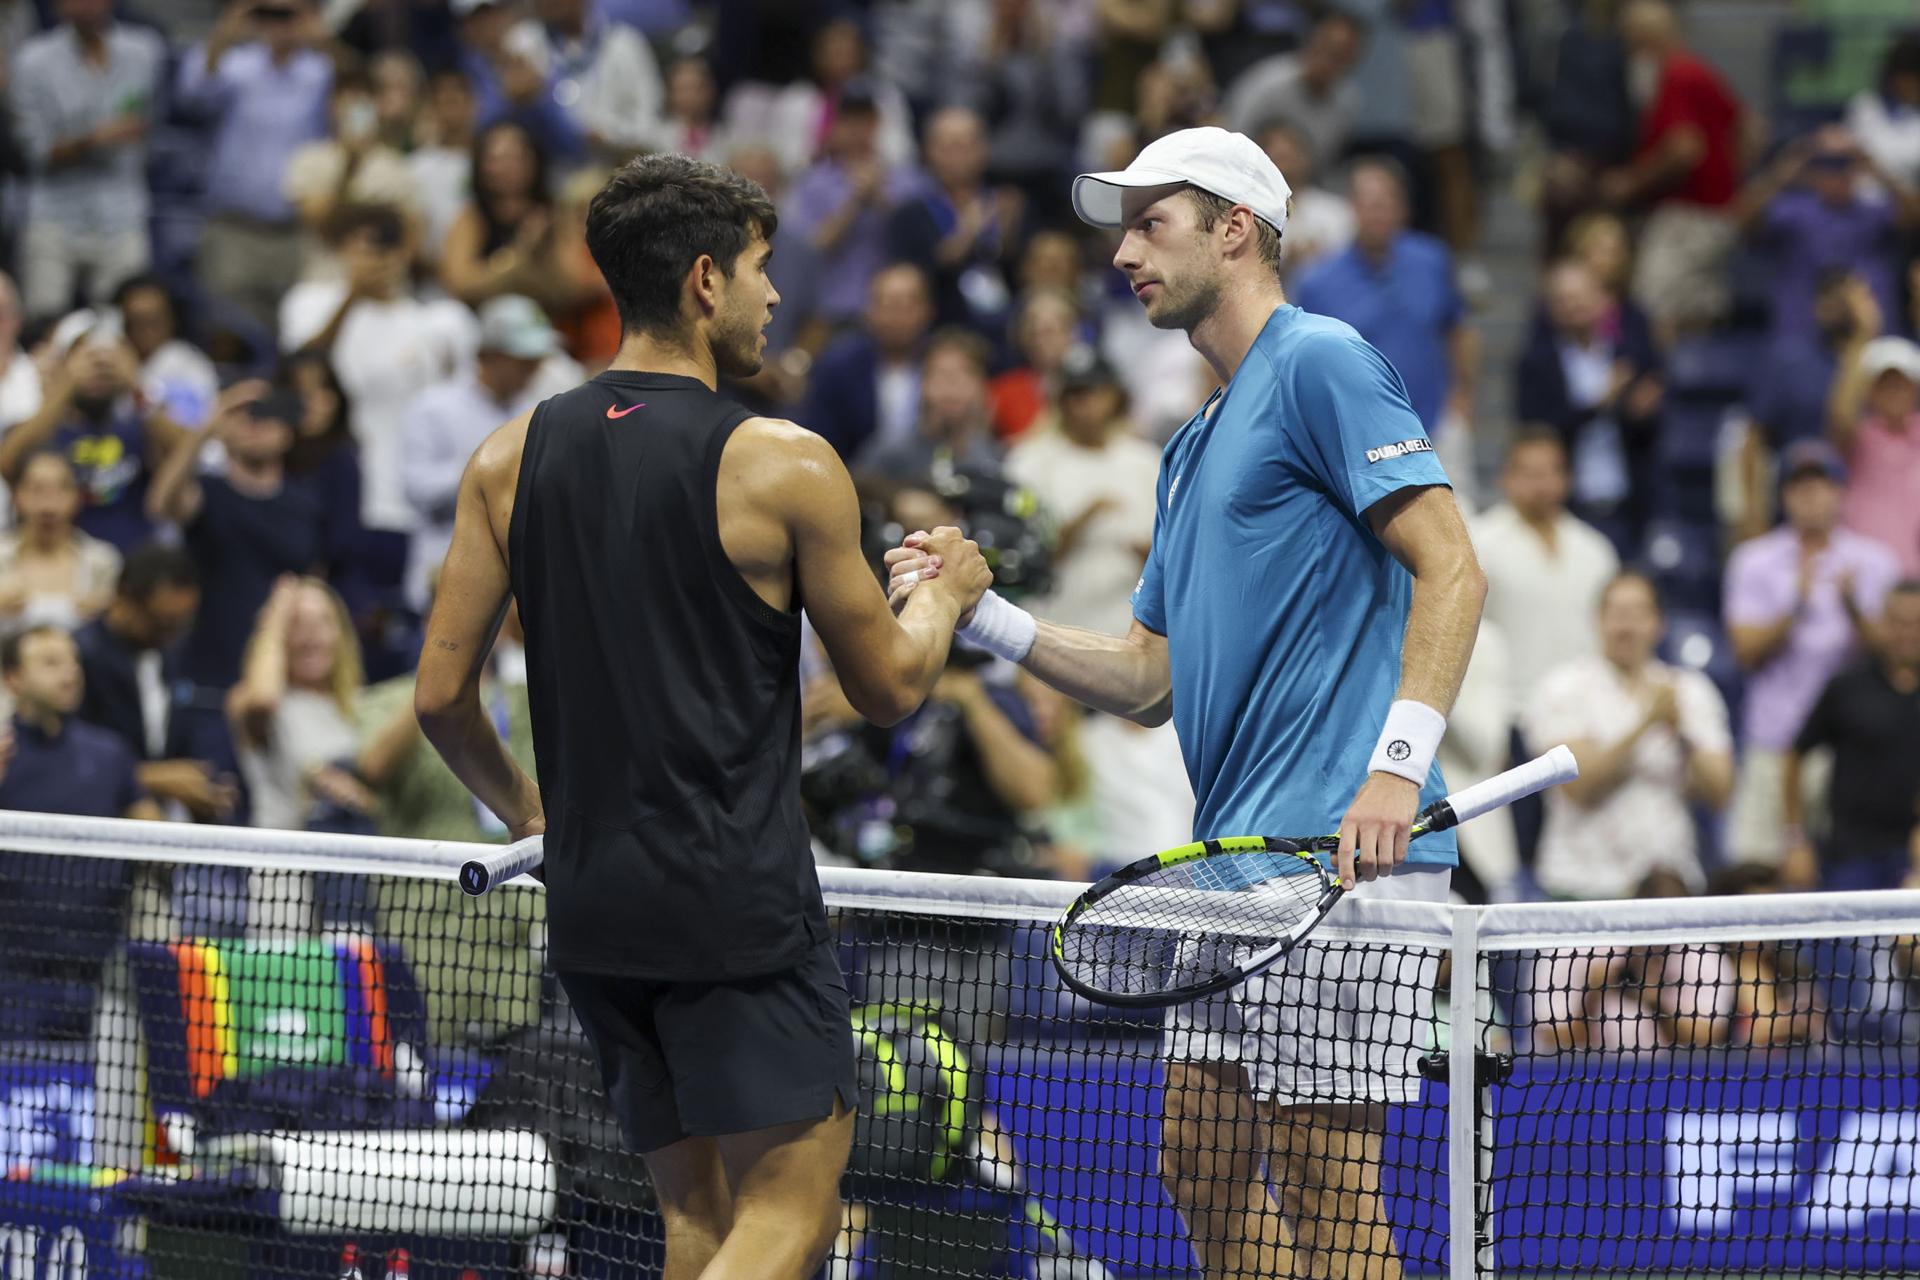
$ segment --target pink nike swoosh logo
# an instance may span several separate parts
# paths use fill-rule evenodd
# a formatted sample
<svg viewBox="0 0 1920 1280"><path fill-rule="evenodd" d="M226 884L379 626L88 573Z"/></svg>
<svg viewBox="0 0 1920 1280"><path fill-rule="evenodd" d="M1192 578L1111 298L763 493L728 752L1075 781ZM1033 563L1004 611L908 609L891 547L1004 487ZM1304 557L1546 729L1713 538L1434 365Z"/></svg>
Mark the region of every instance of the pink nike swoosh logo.
<svg viewBox="0 0 1920 1280"><path fill-rule="evenodd" d="M646 407L645 401L617 410L609 405L606 415L609 419L617 419L625 416L638 409Z"/></svg>

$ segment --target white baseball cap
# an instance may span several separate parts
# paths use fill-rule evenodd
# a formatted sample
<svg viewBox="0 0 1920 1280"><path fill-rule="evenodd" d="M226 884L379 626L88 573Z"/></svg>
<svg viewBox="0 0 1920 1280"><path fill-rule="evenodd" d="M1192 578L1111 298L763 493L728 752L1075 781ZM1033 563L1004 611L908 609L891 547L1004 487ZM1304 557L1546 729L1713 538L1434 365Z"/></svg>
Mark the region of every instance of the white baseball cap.
<svg viewBox="0 0 1920 1280"><path fill-rule="evenodd" d="M1920 346L1904 338L1896 336L1883 336L1869 341L1861 348L1858 358L1858 366L1869 383L1888 371L1897 372L1920 385Z"/></svg>
<svg viewBox="0 0 1920 1280"><path fill-rule="evenodd" d="M1075 211L1082 220L1097 227L1116 229L1122 225L1123 190L1187 184L1248 208L1277 232L1284 230L1291 190L1286 180L1262 148L1244 134L1210 126L1176 131L1146 146L1125 170L1079 175L1071 190Z"/></svg>

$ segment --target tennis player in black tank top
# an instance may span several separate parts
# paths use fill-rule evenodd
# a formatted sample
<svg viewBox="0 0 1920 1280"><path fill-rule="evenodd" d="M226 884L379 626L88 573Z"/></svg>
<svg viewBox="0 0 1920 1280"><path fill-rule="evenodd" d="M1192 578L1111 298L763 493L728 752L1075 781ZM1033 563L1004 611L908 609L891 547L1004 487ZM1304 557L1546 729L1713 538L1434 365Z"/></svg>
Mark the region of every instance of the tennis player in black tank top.
<svg viewBox="0 0 1920 1280"><path fill-rule="evenodd" d="M895 723L920 705L945 665L951 633L991 582L977 547L946 528L927 544L939 565L895 618L860 549L855 491L835 452L819 437L788 422L757 418L715 393L718 378L757 372L776 293L764 274L776 213L760 188L728 171L680 156L648 156L621 168L590 205L586 239L622 314L624 341L610 371L495 431L470 460L417 676L416 711L430 740L474 793L520 836L543 832L551 957L599 1060L625 1138L646 1156L668 1232L666 1280L803 1280L821 1263L841 1222L837 1196L857 1100L847 996L827 927L798 798L798 615L803 603L854 706L876 723ZM515 766L478 701L481 664L511 594L525 626L538 787Z"/></svg>

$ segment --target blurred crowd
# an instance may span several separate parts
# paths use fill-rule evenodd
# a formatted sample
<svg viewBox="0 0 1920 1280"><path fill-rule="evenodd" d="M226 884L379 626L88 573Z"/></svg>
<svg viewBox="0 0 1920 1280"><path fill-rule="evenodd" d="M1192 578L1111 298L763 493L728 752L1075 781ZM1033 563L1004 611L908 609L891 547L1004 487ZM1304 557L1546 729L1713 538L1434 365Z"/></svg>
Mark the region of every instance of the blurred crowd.
<svg viewBox="0 0 1920 1280"><path fill-rule="evenodd" d="M583 240L585 202L624 157L668 148L733 166L776 198L776 309L764 371L732 393L827 436L857 474L872 545L942 520L995 524L1002 581L1042 617L1118 633L1153 530L1158 447L1206 399L1211 375L1180 333L1154 331L1066 197L1074 172L1118 167L1166 131L1217 122L1255 137L1294 188L1282 270L1293 303L1347 320L1392 360L1457 484L1491 582L1486 621L1442 761L1456 787L1564 740L1584 762L1579 784L1467 829L1467 897L1618 897L1752 863L1754 883L1872 887L1913 882L1920 849L1920 183L1920 35L1887 21L1854 95L1789 117L1741 97L1661 0L247 0L217 12L145 0L0 0L5 86L0 304L0 472L11 500L0 542L0 663L14 708L0 806L472 840L502 834L425 746L411 715L410 672L465 461L492 427L606 366L619 324ZM936 870L1084 876L1187 838L1193 808L1173 734L1086 714L1016 672L960 654L923 713L889 732L860 726L818 654L809 654L807 798L823 859ZM378 909L345 882L262 894L206 867L166 887L175 919L206 931L350 922ZM530 769L523 656L509 615L485 687L497 727ZM1494 271L1503 253L1540 281L1511 359L1486 354ZM1489 243L1487 208L1517 193L1534 220L1531 246Z"/></svg>

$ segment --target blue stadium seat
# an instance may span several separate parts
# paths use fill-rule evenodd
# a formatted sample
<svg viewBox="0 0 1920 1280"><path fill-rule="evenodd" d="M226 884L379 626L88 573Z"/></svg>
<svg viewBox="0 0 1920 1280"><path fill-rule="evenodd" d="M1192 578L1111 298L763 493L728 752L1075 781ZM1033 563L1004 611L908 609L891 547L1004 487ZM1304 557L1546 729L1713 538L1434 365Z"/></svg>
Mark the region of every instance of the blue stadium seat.
<svg viewBox="0 0 1920 1280"><path fill-rule="evenodd" d="M1660 657L1675 666L1701 672L1711 679L1727 703L1730 715L1737 716L1742 689L1741 674L1735 661L1732 646L1724 632L1716 609L1709 611L1681 608L1669 601L1666 636L1661 646Z"/></svg>
<svg viewBox="0 0 1920 1280"><path fill-rule="evenodd" d="M1670 401L1677 399L1733 402L1744 395L1762 352L1763 342L1752 334L1719 333L1685 339L1677 343L1670 354L1666 370Z"/></svg>

